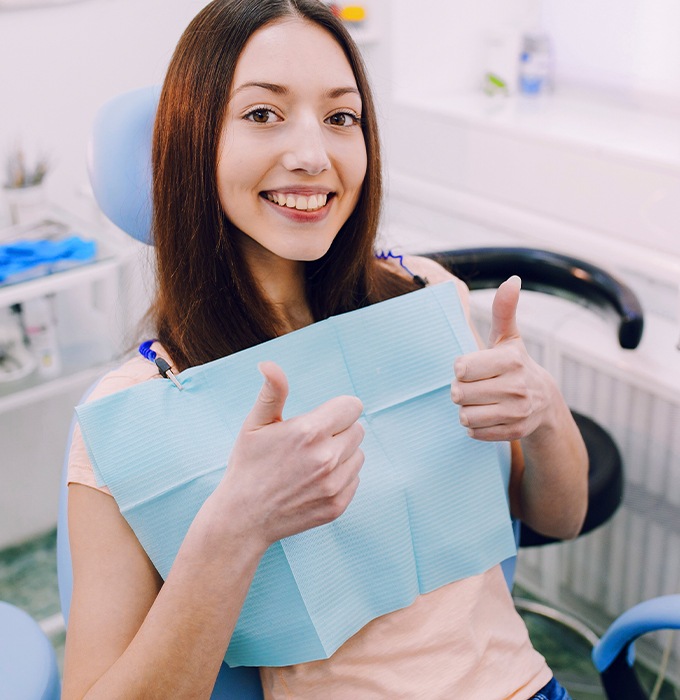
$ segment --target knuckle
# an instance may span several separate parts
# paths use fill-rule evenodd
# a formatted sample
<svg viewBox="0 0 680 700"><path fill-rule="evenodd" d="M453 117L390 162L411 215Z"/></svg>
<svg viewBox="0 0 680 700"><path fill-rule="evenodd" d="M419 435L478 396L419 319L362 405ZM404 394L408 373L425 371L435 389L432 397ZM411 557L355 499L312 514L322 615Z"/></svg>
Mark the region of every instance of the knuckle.
<svg viewBox="0 0 680 700"><path fill-rule="evenodd" d="M337 494L337 490L331 480L325 480L320 486L320 494L322 499L329 502L332 502Z"/></svg>
<svg viewBox="0 0 680 700"><path fill-rule="evenodd" d="M507 437L504 438L505 440L510 441L520 440L523 436L523 431L517 428L512 429L507 432Z"/></svg>
<svg viewBox="0 0 680 700"><path fill-rule="evenodd" d="M520 420L507 427L506 433L507 437L505 439L512 441L514 440L518 440L525 436L526 423L524 420Z"/></svg>
<svg viewBox="0 0 680 700"><path fill-rule="evenodd" d="M524 402L528 400L528 386L526 380L522 377L516 377L510 389L511 396Z"/></svg>
<svg viewBox="0 0 680 700"><path fill-rule="evenodd" d="M520 418L523 420L528 418L532 415L533 411L533 406L531 400L526 396L521 402L519 408Z"/></svg>
<svg viewBox="0 0 680 700"><path fill-rule="evenodd" d="M331 449L327 448L325 449L319 449L315 460L317 467L317 473L321 476L327 476L333 473L334 470L338 463L338 459L335 453Z"/></svg>
<svg viewBox="0 0 680 700"><path fill-rule="evenodd" d="M298 438L301 444L306 445L314 442L318 434L317 428L313 421L306 416L300 416L296 421L295 426Z"/></svg>
<svg viewBox="0 0 680 700"><path fill-rule="evenodd" d="M348 504L344 503L344 499L337 497L330 500L327 509L327 514L330 521L334 520L341 516L344 512Z"/></svg>

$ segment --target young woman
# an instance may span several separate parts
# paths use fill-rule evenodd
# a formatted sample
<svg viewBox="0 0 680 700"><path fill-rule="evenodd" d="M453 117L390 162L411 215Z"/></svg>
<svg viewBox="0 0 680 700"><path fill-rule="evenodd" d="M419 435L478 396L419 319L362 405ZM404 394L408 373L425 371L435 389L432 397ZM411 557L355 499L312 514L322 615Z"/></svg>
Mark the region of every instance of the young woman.
<svg viewBox="0 0 680 700"><path fill-rule="evenodd" d="M416 290L424 277L432 285L453 277L427 259L407 259L409 271L373 256L381 194L379 147L373 103L358 51L341 25L318 0L215 0L200 12L181 38L167 73L156 120L153 154L154 237L157 256L157 293L152 310L158 353L168 358L176 371L223 357L322 319ZM255 571L267 547L280 539L336 519L344 512L357 490L362 462L361 402L353 396L338 396L297 419L281 419L288 389L285 373L274 363L263 362L263 389L242 427L221 482L200 509L183 542L167 580L162 581L105 487L97 487L80 433L75 433L70 465L69 520L74 578L64 677L64 698L209 697ZM371 621L327 660L260 670L266 698L565 698L542 657L531 648L525 626L515 611L499 565L421 596L410 606ZM499 287L494 305L491 347L458 358L452 373L451 396L471 437L484 441L514 440L510 493L512 513L540 531L563 538L577 534L585 513L587 459L581 437L553 380L528 357L514 321L520 284L513 278ZM139 356L102 379L93 399L158 376L154 366ZM468 290L457 282L465 306Z"/></svg>

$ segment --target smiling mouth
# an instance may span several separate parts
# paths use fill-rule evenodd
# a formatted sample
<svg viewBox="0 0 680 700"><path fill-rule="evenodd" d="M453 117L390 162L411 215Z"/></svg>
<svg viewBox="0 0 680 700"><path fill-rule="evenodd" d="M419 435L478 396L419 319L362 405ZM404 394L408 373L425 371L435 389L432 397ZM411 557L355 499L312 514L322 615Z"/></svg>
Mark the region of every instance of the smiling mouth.
<svg viewBox="0 0 680 700"><path fill-rule="evenodd" d="M309 211L307 212L317 211L325 207L330 200L334 195L334 193L322 193L310 195L298 195L290 193L268 192L263 192L262 196L281 207L301 211Z"/></svg>

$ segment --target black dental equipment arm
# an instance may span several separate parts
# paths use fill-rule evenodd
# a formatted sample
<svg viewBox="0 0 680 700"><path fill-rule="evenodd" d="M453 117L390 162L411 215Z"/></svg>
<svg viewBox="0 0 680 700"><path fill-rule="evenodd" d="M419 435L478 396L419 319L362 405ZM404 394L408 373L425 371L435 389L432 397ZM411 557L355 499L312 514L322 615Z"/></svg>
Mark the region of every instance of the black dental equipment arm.
<svg viewBox="0 0 680 700"><path fill-rule="evenodd" d="M512 275L520 275L524 289L556 295L582 304L593 305L607 312L614 312L618 317L618 339L622 348L635 349L641 340L643 329L643 313L639 302L633 291L624 283L601 268L577 258L541 249L518 247L480 247L453 250L426 254L466 282L471 290L496 287Z"/></svg>

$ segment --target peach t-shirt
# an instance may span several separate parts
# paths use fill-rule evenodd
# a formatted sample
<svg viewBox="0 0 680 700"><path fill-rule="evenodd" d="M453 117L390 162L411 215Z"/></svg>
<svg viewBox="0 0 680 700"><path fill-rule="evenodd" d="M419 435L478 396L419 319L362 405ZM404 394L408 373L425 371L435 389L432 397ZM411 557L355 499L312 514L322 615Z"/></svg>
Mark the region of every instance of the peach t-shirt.
<svg viewBox="0 0 680 700"><path fill-rule="evenodd" d="M498 564L482 574L452 583L418 598L410 607L374 619L350 639L328 659L279 668L261 668L261 676L265 700L303 699L346 700L424 699L440 700L483 698L491 700L527 700L548 682L552 675L542 656L532 648L525 625L515 610L501 568ZM93 400L150 379L160 378L155 365L140 356L130 360L103 378L87 400ZM80 431L76 425L70 452L68 482L87 485L109 494L108 488L97 486ZM154 347L163 356L162 347Z"/></svg>

